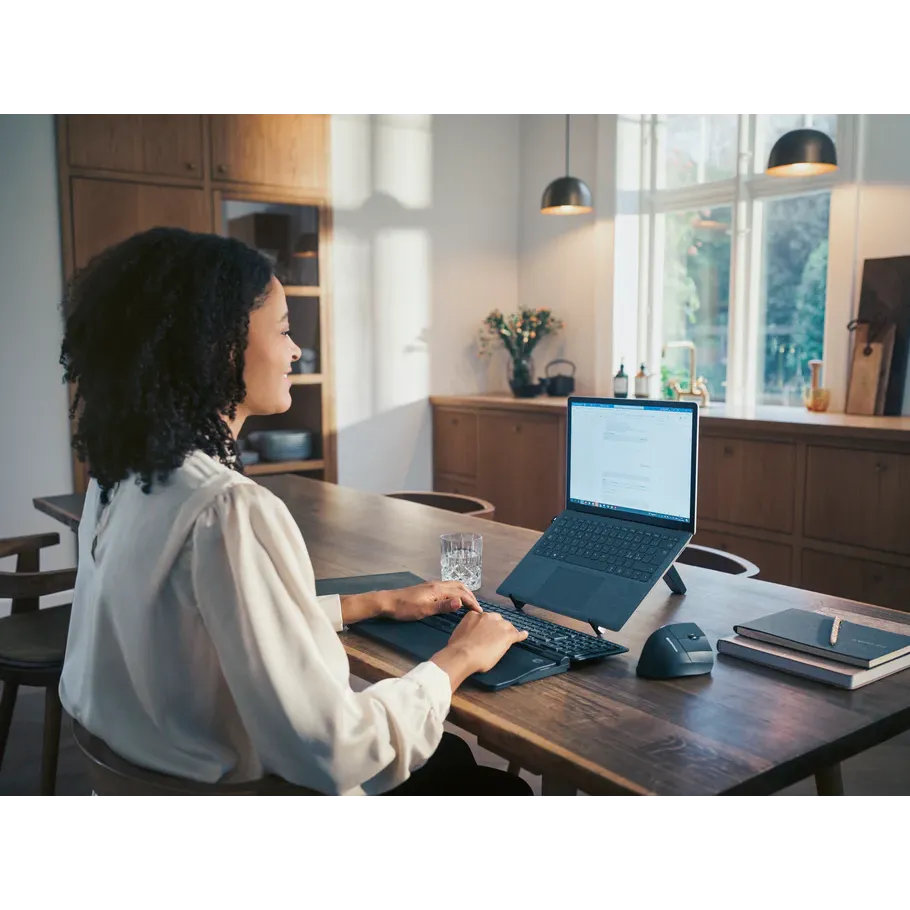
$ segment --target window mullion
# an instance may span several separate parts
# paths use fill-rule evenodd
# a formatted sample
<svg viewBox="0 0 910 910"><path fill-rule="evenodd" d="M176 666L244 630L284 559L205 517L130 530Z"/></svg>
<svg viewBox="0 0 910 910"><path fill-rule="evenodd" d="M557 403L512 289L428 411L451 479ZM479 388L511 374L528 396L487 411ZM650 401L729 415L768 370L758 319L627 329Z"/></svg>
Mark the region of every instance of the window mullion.
<svg viewBox="0 0 910 910"><path fill-rule="evenodd" d="M749 327L751 322L748 288L749 266L749 244L752 214L747 182L752 166L755 128L751 115L741 115L738 123L737 168L733 205L728 324L728 349L726 401L734 405L749 401L753 354L747 342L750 335Z"/></svg>

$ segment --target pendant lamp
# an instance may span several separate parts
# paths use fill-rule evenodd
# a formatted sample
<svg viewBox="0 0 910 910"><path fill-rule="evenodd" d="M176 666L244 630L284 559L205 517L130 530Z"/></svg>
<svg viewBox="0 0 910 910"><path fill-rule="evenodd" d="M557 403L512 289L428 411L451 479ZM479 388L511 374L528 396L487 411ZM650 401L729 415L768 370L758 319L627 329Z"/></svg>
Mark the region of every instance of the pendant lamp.
<svg viewBox="0 0 910 910"><path fill-rule="evenodd" d="M541 204L541 214L566 215L590 213L593 209L591 190L581 179L569 175L570 115L566 115L566 176L558 178L548 185L543 194Z"/></svg>
<svg viewBox="0 0 910 910"><path fill-rule="evenodd" d="M834 142L828 135L818 130L806 128L794 130L786 133L777 140L770 152L766 173L773 176L788 177L810 176L830 172L837 169L837 160Z"/></svg>

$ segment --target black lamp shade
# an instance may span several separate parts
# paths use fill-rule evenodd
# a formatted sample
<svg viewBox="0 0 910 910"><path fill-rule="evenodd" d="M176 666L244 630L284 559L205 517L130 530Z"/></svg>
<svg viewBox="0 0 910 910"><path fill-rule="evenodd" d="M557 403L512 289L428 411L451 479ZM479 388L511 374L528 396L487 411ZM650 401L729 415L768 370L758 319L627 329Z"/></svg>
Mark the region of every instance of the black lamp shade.
<svg viewBox="0 0 910 910"><path fill-rule="evenodd" d="M547 214L581 214L593 211L591 190L580 178L565 176L555 180L548 185L543 194L541 204L541 212Z"/></svg>
<svg viewBox="0 0 910 910"><path fill-rule="evenodd" d="M790 177L815 175L837 170L836 148L833 141L826 133L812 129L798 129L786 133L777 140L770 153L766 173L773 176Z"/></svg>

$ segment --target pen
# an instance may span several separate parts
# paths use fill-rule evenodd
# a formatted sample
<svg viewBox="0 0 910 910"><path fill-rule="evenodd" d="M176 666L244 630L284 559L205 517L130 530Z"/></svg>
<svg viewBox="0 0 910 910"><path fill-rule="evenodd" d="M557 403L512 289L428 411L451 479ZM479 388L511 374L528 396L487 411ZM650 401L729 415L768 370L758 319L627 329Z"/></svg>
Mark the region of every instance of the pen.
<svg viewBox="0 0 910 910"><path fill-rule="evenodd" d="M839 629L841 622L840 617L834 616L829 641L830 645L833 646L837 643Z"/></svg>

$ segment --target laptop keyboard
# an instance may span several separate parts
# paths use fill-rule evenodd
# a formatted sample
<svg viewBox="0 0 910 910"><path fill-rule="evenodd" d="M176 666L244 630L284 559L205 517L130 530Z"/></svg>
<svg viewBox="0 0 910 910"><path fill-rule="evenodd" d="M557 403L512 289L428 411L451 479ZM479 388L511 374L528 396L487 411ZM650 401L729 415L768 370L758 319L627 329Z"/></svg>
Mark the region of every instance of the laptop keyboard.
<svg viewBox="0 0 910 910"><path fill-rule="evenodd" d="M640 582L648 582L678 544L677 538L653 529L639 530L623 526L613 526L581 516L568 516L562 515L552 523L532 552L536 555L583 566Z"/></svg>
<svg viewBox="0 0 910 910"><path fill-rule="evenodd" d="M566 657L574 663L610 656L626 652L626 647L508 607L499 606L480 600L480 605L486 612L497 612L519 629L528 631L528 637L519 645L549 658ZM451 613L439 614L424 618L421 622L443 631L451 633L466 613L465 607Z"/></svg>

